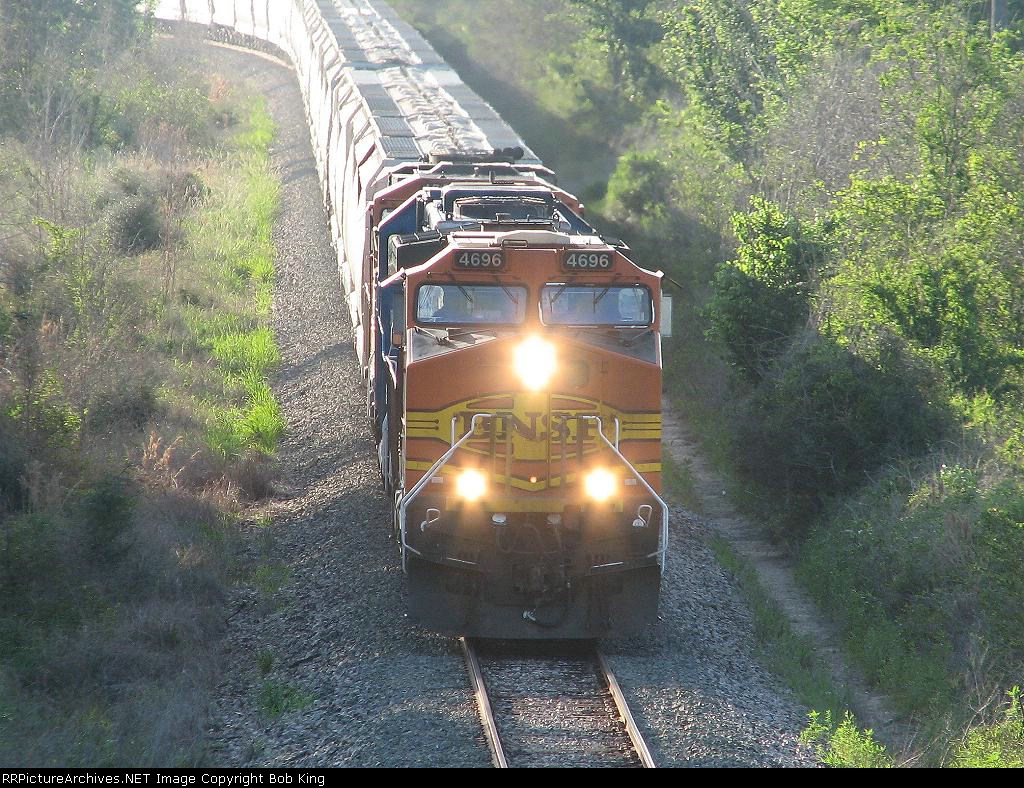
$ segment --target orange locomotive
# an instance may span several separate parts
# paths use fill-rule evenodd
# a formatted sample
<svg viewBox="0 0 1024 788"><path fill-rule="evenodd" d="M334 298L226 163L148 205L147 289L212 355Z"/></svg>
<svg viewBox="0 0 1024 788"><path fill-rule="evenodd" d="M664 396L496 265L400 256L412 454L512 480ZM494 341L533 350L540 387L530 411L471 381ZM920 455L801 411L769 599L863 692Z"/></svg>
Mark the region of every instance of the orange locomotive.
<svg viewBox="0 0 1024 788"><path fill-rule="evenodd" d="M550 170L490 161L407 165L396 170L373 202L368 214L369 258L378 283L373 301L369 410L377 434L382 478L395 503L395 528L409 581L409 609L415 621L430 629L460 635L509 638L586 638L633 633L654 619L667 542L668 509L661 497L661 326L670 324L670 299L661 295L661 275L634 265L621 241L603 238L584 220L578 200L554 186Z"/></svg>
<svg viewBox="0 0 1024 788"><path fill-rule="evenodd" d="M554 185L554 176L486 102L468 88L416 30L378 0L156 0L156 14L163 19L185 19L272 43L291 58L303 97L357 356L368 382L368 408L378 443L382 478L395 503L395 531L400 539L412 613L422 625L447 633L518 638L582 638L633 632L654 618L666 549L668 512L660 496L660 325L670 326L669 300L660 294L660 275L635 266L621 242L602 238L583 218L579 201Z"/></svg>

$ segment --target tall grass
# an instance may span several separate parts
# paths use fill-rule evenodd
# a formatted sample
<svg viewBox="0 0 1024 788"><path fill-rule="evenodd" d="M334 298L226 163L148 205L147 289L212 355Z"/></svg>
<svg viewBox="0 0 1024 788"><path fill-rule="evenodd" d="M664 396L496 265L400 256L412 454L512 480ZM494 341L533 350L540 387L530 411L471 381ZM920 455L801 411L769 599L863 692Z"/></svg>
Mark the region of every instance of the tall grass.
<svg viewBox="0 0 1024 788"><path fill-rule="evenodd" d="M266 381L281 361L272 333L264 322L270 311L274 273L272 227L280 204L280 185L270 169L269 145L275 131L263 101L253 101L244 126L231 140L229 149L238 166L220 171L211 188L216 198L216 208L197 215L188 230L198 252L215 263L208 275L219 302L205 308L191 307L187 320L197 344L209 350L216 361L227 391L236 393L236 401L214 406L208 420L206 442L221 458L238 459L246 450L271 455L285 428L280 409Z"/></svg>
<svg viewBox="0 0 1024 788"><path fill-rule="evenodd" d="M274 275L271 230L280 195L268 154L273 128L264 106L217 82L181 70L180 52L161 54L143 48L124 57L124 81L90 87L114 104L130 89L133 111L117 119L119 134L96 133L94 148L38 152L25 140L0 137L0 214L7 229L0 261L0 764L43 766L197 765L209 759L204 733L210 693L218 671L216 642L224 630L226 589L234 578L246 583L253 573L237 562L238 525L250 501L267 494L273 473L272 457L285 425L268 382L281 358L268 324ZM178 96L196 111L165 114L167 96ZM294 705L303 697L286 691L271 706ZM95 122L114 122L101 111Z"/></svg>

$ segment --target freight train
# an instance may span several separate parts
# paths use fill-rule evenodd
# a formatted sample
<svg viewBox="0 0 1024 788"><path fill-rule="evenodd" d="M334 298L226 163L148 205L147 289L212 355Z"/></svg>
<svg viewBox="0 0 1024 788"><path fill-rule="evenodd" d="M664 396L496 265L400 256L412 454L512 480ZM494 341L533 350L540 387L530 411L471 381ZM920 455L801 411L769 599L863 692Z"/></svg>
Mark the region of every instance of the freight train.
<svg viewBox="0 0 1024 788"><path fill-rule="evenodd" d="M634 264L625 243L600 234L585 218L584 209L493 109L472 92L419 35L383 3L360 0L165 0L157 5L158 17L195 22L250 42L267 41L290 57L302 90L366 392L366 407L408 584L408 609L413 620L434 631L468 636L508 638L589 638L636 633L655 619L667 548L668 509L661 495L661 338L671 324L671 301L661 293L662 275Z"/></svg>

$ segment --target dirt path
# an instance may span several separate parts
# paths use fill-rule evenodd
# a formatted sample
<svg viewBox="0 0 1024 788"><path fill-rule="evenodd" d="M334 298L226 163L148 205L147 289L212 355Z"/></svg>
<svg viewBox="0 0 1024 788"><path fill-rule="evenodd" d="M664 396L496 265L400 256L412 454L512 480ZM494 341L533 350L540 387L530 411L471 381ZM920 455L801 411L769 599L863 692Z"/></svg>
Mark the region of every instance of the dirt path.
<svg viewBox="0 0 1024 788"><path fill-rule="evenodd" d="M872 690L858 671L846 662L841 650L839 633L824 617L795 579L793 559L769 541L757 527L738 513L726 495L724 482L700 453L697 439L668 400L663 399L663 438L666 449L677 462L690 470L708 525L729 543L756 571L763 586L788 617L795 631L813 639L837 687L846 689L855 715L861 725L873 729L879 740L899 750L908 736L898 722L888 698Z"/></svg>

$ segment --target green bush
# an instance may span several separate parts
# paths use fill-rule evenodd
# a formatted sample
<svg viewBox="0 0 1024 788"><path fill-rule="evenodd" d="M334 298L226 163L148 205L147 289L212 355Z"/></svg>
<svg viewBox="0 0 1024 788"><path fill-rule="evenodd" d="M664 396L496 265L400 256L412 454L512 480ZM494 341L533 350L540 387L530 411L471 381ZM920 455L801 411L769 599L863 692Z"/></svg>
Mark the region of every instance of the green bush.
<svg viewBox="0 0 1024 788"><path fill-rule="evenodd" d="M786 537L801 533L828 497L862 485L871 471L893 458L921 453L941 432L945 414L923 393L928 390L927 377L908 363L900 363L897 353L888 368L882 371L828 340L813 335L794 345L767 370L764 378L740 409L734 434L734 458L737 469L762 489L771 490L777 529Z"/></svg>
<svg viewBox="0 0 1024 788"><path fill-rule="evenodd" d="M712 297L705 310L713 336L723 344L731 362L748 380L755 381L763 377L772 361L779 356L808 318L810 297L823 254L822 246L795 220L784 215L776 204L754 197L749 211L733 216L733 226L739 242L737 258L722 265L715 276Z"/></svg>
<svg viewBox="0 0 1024 788"><path fill-rule="evenodd" d="M859 257L842 263L834 280L827 285L830 300L836 306L827 317L829 331L865 347L887 330L905 338L916 353L944 372L953 391L974 394L985 390L1004 395L1024 362L1024 320L1019 313L1018 299L1021 280L1000 270L999 266L985 260L985 251L962 246L947 250L940 254L917 254L890 259L874 267Z"/></svg>
<svg viewBox="0 0 1024 788"><path fill-rule="evenodd" d="M90 140L94 146L102 145L115 150L139 147L140 133L144 127L158 127L162 125L181 130L191 143L205 143L214 121L214 109L209 99L196 87L161 82L151 76L147 75L125 87L98 91L94 99L97 109L91 129Z"/></svg>
<svg viewBox="0 0 1024 788"><path fill-rule="evenodd" d="M209 189L198 173L188 170L158 168L142 171L128 167L118 167L110 174L110 183L96 197L96 207L105 212L107 230L111 243L117 251L128 254L136 254L176 243L178 239L164 220L164 213L179 217L200 206L209 194Z"/></svg>
<svg viewBox="0 0 1024 788"><path fill-rule="evenodd" d="M58 370L46 369L33 383L31 391L17 390L6 404L6 416L30 430L39 441L54 446L69 445L77 438L81 427L81 415L67 402Z"/></svg>
<svg viewBox="0 0 1024 788"><path fill-rule="evenodd" d="M152 380L135 379L123 383L118 387L102 391L89 403L87 423L89 431L96 432L118 427L138 428L144 426L158 411L157 388Z"/></svg>
<svg viewBox="0 0 1024 788"><path fill-rule="evenodd" d="M1002 719L989 725L978 726L969 731L965 739L956 752L950 765L956 768L1024 768L1024 708L1021 703L1020 687L1014 687L1009 694L1009 701L1003 713Z"/></svg>
<svg viewBox="0 0 1024 788"><path fill-rule="evenodd" d="M117 250L129 254L136 254L158 248L162 244L163 222L159 208L154 197L144 194L133 195L129 194L113 205L108 211L108 226L112 242Z"/></svg>
<svg viewBox="0 0 1024 788"><path fill-rule="evenodd" d="M13 429L0 413L0 501L4 501L4 508L16 511L21 509L25 503L25 492L22 480L25 473L28 458L23 443L15 438Z"/></svg>
<svg viewBox="0 0 1024 788"><path fill-rule="evenodd" d="M609 179L607 193L608 200L620 214L620 218L634 221L649 227L659 219L664 219L673 202L671 198L672 172L656 153L632 151L626 154L619 159L615 170Z"/></svg>
<svg viewBox="0 0 1024 788"><path fill-rule="evenodd" d="M7 343L10 331L14 323L14 317L1 301L0 303L0 348L3 348ZM1 296L3 291L0 291Z"/></svg>
<svg viewBox="0 0 1024 788"><path fill-rule="evenodd" d="M125 547L121 540L131 526L136 499L130 485L122 478L114 476L106 476L83 495L81 509L87 542L94 556L108 560L120 557L124 553Z"/></svg>
<svg viewBox="0 0 1024 788"><path fill-rule="evenodd" d="M0 571L5 582L5 591L0 596L0 608L17 610L18 600L33 597L33 590L53 581L54 570L59 564L60 524L50 517L34 514L8 515L0 526Z"/></svg>
<svg viewBox="0 0 1024 788"><path fill-rule="evenodd" d="M1024 572L1020 571L1024 564L1024 483L1014 480L1000 483L984 493L975 509L978 513L976 521L970 524L977 565L973 568L976 573L980 612L994 652L1003 666L1024 665ZM1005 674L1004 679L1017 678Z"/></svg>
<svg viewBox="0 0 1024 788"><path fill-rule="evenodd" d="M209 197L210 190L200 175L192 170L183 172L172 172L167 179L164 190L172 204L188 210L199 206Z"/></svg>
<svg viewBox="0 0 1024 788"><path fill-rule="evenodd" d="M810 714L810 723L801 735L801 739L807 743L813 744L821 761L827 765L839 768L892 768L894 763L884 746L874 740L872 729L861 730L852 715L847 711L840 723L834 724L830 711L820 715L817 711Z"/></svg>
<svg viewBox="0 0 1024 788"><path fill-rule="evenodd" d="M774 42L758 24L757 17L744 7L718 0L701 0L677 5L665 15L670 25L665 53L681 88L708 117L708 125L736 158L742 159L751 154L754 142L762 131L766 119L765 104L782 89L783 76L779 67L784 62L773 49Z"/></svg>
<svg viewBox="0 0 1024 788"><path fill-rule="evenodd" d="M1016 479L995 482L973 467L928 457L916 466L895 466L859 494L837 505L815 526L800 550L800 577L820 603L840 622L850 651L868 678L891 695L899 709L941 717L950 713L959 700L979 690L972 682L982 654L986 683L1003 685L1017 679L1024 661L1024 584L1019 568L1024 564L1024 486Z"/></svg>

